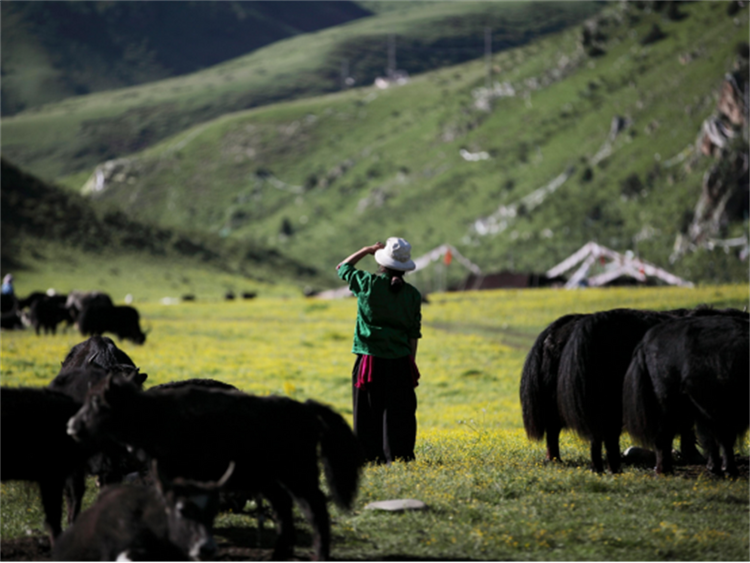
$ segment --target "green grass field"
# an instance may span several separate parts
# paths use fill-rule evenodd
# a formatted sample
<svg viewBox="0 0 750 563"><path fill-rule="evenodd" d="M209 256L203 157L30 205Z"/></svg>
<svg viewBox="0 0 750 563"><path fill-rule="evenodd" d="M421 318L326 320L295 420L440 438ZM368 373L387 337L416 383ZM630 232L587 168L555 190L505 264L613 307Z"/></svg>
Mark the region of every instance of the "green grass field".
<svg viewBox="0 0 750 563"><path fill-rule="evenodd" d="M588 470L588 446L573 435L563 434L561 464L545 465L543 445L529 442L524 433L518 396L520 373L526 355L537 334L551 321L570 312L591 312L618 307L667 309L707 303L716 307L745 307L749 303L747 285L675 288L490 291L431 295L423 310L423 337L417 358L422 377L419 387L417 462L365 467L358 498L350 514L332 508L333 532L332 557L344 560L454 559L459 560L748 560L750 520L748 480L716 480L699 470L658 478L650 470L627 468L619 475L595 475ZM139 347L126 342L118 344L149 376L145 386L192 377L211 377L231 383L250 393L286 395L296 399L315 398L333 406L351 422L350 347L356 309L355 300L328 301L287 297L264 297L248 302L200 302L166 306L152 301L138 305L145 323L153 329L145 345ZM62 357L83 338L73 332L37 337L31 331L3 332L0 345L3 386L45 386L56 374ZM41 534L42 513L33 488L13 483L2 484L0 532L3 540ZM254 539L255 520L245 515L223 513L217 519L216 532L221 547L244 530ZM427 511L393 514L365 510L366 503L393 498L416 498L429 504ZM308 558L311 547L303 532L296 548L298 556ZM273 533L264 534L260 547L270 550ZM738 445L739 455L748 455L748 441ZM302 532L306 525L298 514L295 524ZM622 436L621 449L630 444L628 436ZM94 502L91 486L85 503Z"/></svg>

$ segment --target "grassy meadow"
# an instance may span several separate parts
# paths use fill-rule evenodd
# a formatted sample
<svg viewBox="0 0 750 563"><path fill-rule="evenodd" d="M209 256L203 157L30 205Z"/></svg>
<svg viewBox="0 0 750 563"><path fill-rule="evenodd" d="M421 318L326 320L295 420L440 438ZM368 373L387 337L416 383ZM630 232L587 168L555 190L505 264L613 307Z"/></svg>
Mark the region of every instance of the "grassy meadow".
<svg viewBox="0 0 750 563"><path fill-rule="evenodd" d="M666 309L707 303L717 307L746 307L749 289L744 284L682 288L493 291L434 294L423 308L423 336L417 358L422 377L419 387L417 462L365 467L355 509L347 514L332 507L333 558L347 560L449 559L471 560L748 560L750 523L748 480L715 480L702 472L657 478L648 470L627 467L621 475L595 475L588 470L588 446L571 434L562 435L563 464L544 464L544 445L529 442L524 433L518 394L521 367L534 338L547 324L563 314L621 307ZM287 395L296 399L316 398L333 406L351 422L350 372L354 357L349 353L357 303L351 299L330 301L274 296L239 302L197 302L166 306L153 301L138 305L145 324L153 329L144 346L117 343L149 376L145 386L192 377L211 377L231 383L250 393ZM83 339L74 332L38 337L31 331L3 332L0 346L3 386L44 386L53 378L68 349ZM41 534L42 513L33 488L15 483L3 483L0 510L1 539ZM253 517L227 513L218 516L216 534L220 545L257 526ZM406 513L386 513L364 509L370 501L412 497L426 502L429 510ZM297 555L307 558L311 550L303 519L298 515ZM271 549L273 534L264 534L259 547ZM739 445L741 455L748 455L748 441ZM91 485L85 503L93 503L94 493ZM620 447L630 445L629 437L623 436Z"/></svg>

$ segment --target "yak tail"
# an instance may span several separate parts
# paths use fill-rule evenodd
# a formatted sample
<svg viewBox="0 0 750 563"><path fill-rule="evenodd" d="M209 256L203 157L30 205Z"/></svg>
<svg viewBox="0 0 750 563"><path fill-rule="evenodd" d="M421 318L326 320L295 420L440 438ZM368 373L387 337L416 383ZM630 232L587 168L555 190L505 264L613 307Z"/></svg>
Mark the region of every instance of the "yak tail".
<svg viewBox="0 0 750 563"><path fill-rule="evenodd" d="M544 437L546 425L545 420L545 409L541 399L543 392L542 380L543 380L542 368L544 344L551 327L547 327L537 338L526 358L523 366L520 385L520 399L524 426L529 439L539 441Z"/></svg>
<svg viewBox="0 0 750 563"><path fill-rule="evenodd" d="M339 507L346 509L351 508L358 489L360 469L363 465L364 459L359 442L351 429L344 419L330 408L313 400L306 400L305 405L311 408L320 422L321 430L320 440L325 476L334 500Z"/></svg>
<svg viewBox="0 0 750 563"><path fill-rule="evenodd" d="M558 406L561 416L568 426L584 438L591 439L593 434L588 424L587 410L585 404L587 382L587 366L585 360L588 356L589 334L587 323L581 321L573 332L564 349L559 365L557 394Z"/></svg>
<svg viewBox="0 0 750 563"><path fill-rule="evenodd" d="M635 441L643 445L650 446L654 445L659 427L659 404L650 374L643 348L640 344L634 352L624 379L623 390L623 421L626 430Z"/></svg>

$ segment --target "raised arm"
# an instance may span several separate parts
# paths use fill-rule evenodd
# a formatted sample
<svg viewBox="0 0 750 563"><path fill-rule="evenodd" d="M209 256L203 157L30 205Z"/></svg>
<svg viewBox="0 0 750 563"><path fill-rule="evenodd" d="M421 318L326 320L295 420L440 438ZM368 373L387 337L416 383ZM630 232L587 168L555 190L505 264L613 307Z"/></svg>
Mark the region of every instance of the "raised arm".
<svg viewBox="0 0 750 563"><path fill-rule="evenodd" d="M374 254L378 250L384 248L385 244L378 242L373 245L364 247L352 254L336 266L337 271L341 265L345 263L349 264L353 266L357 264L363 257L369 254Z"/></svg>

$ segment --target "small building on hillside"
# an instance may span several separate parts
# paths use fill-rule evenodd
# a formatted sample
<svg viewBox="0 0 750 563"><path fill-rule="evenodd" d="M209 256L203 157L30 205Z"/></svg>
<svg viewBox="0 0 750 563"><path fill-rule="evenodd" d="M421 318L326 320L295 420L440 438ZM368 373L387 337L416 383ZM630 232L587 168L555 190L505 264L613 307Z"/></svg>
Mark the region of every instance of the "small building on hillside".
<svg viewBox="0 0 750 563"><path fill-rule="evenodd" d="M508 288L530 288L555 286L560 287L564 285L566 281L563 277L549 278L543 273L523 273L507 271L502 271L493 273L483 274L470 273L462 282L451 287L449 291L463 291Z"/></svg>

